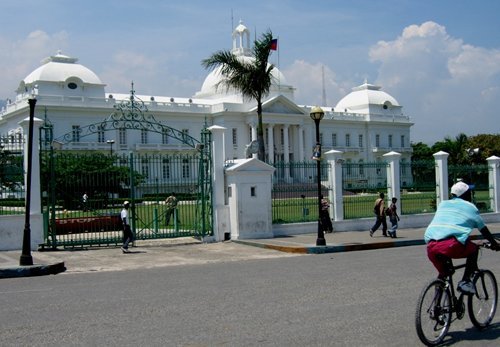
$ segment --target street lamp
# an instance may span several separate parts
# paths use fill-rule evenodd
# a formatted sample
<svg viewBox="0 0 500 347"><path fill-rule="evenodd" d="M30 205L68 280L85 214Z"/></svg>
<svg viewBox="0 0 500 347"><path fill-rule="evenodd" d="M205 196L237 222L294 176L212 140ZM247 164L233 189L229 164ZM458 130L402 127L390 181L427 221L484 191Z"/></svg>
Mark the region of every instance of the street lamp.
<svg viewBox="0 0 500 347"><path fill-rule="evenodd" d="M31 241L30 218L31 189L32 163L33 136L34 118L34 113L36 102L37 101L35 95L31 95L33 96L28 100L30 112L29 113L29 122L27 154L27 171L26 180L25 203L25 225L23 235L22 253L20 257L20 266L26 266L33 265L33 259L31 253Z"/></svg>
<svg viewBox="0 0 500 347"><path fill-rule="evenodd" d="M112 156L113 152L113 145L115 142L115 140L107 140L106 143L110 145L110 156Z"/></svg>
<svg viewBox="0 0 500 347"><path fill-rule="evenodd" d="M318 205L318 228L316 244L318 246L326 246L326 241L324 237L324 233L321 224L321 208L322 210L321 201L321 167L320 163L321 159L321 146L319 132L319 125L324 116L324 111L320 107L316 106L311 109L310 114L311 119L315 122L316 138L316 144L314 148L313 155L312 159L317 161L317 183Z"/></svg>

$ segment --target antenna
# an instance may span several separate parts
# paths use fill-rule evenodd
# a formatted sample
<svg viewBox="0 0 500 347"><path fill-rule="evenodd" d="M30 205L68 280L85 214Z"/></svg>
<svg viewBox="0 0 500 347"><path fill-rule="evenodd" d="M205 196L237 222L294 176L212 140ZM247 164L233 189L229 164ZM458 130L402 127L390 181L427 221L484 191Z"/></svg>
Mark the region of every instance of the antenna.
<svg viewBox="0 0 500 347"><path fill-rule="evenodd" d="M325 86L324 69L324 65L322 65L322 105L325 106L326 106L326 93Z"/></svg>
<svg viewBox="0 0 500 347"><path fill-rule="evenodd" d="M233 14L233 10L231 7L231 31L230 31L231 33L234 29L234 19Z"/></svg>

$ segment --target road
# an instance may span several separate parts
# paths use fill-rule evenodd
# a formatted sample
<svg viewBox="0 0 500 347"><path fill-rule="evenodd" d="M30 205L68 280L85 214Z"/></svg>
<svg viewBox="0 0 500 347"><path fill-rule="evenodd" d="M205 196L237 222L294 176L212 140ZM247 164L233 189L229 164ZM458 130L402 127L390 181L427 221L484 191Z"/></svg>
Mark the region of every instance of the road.
<svg viewBox="0 0 500 347"><path fill-rule="evenodd" d="M304 255L150 268L143 270L97 272L93 273L65 273L53 276L5 279L0 280L1 315L0 320L0 339L2 346L28 345L33 346L98 346L307 346L420 346L414 327L414 309L419 292L426 281L435 275L434 270L426 258L423 245L388 249L318 255ZM448 342L458 346L499 346L500 322L498 313L490 329L481 333L473 329L467 315L463 320L453 322ZM491 269L500 277L499 254L485 250L479 264Z"/></svg>

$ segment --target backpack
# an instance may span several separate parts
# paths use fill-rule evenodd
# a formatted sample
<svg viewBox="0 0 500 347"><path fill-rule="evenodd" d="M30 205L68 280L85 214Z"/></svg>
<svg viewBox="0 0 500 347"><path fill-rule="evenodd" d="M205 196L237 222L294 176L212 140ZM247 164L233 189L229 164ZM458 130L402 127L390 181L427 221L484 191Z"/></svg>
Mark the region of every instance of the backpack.
<svg viewBox="0 0 500 347"><path fill-rule="evenodd" d="M389 207L387 207L385 211L386 215L390 216L391 214L392 216L392 209Z"/></svg>

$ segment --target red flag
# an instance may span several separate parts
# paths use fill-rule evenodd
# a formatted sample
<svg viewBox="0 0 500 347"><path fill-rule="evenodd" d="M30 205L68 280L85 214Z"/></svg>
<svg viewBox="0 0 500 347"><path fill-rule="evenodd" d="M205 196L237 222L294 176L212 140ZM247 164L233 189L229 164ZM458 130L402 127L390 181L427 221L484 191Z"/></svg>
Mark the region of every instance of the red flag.
<svg viewBox="0 0 500 347"><path fill-rule="evenodd" d="M278 47L278 39L272 39L270 44L270 48L271 50L275 50L276 51Z"/></svg>

